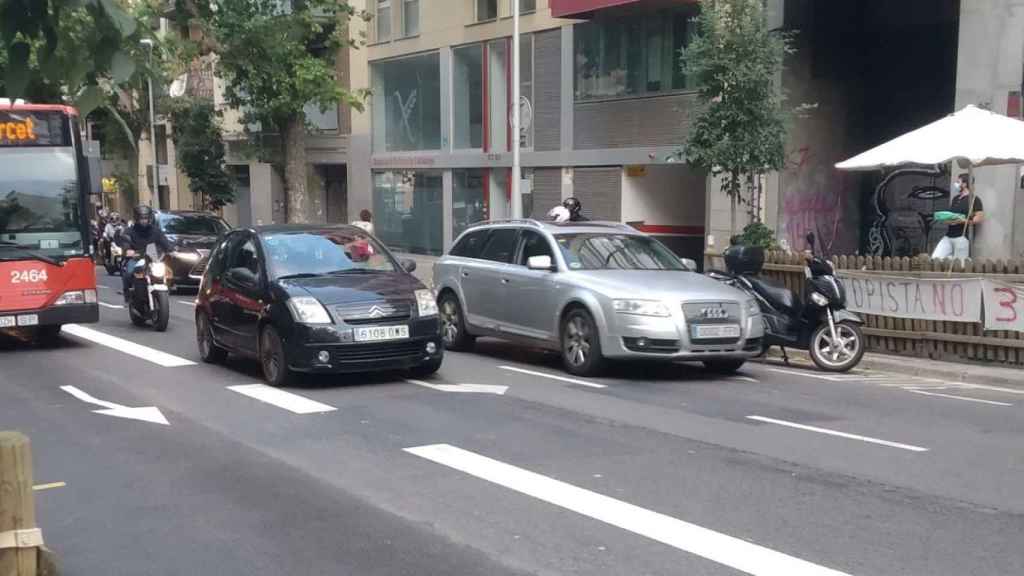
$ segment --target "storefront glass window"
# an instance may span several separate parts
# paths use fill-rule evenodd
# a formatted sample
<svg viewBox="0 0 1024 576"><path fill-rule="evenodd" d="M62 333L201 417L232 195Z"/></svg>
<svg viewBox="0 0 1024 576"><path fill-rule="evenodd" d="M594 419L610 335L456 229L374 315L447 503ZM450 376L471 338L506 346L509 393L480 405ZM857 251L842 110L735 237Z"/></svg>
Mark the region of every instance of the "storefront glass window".
<svg viewBox="0 0 1024 576"><path fill-rule="evenodd" d="M692 37L694 8L685 7L642 14L599 13L594 19L575 25L575 95L577 100L624 97L678 90L693 89L692 82L682 73L680 51Z"/></svg>
<svg viewBox="0 0 1024 576"><path fill-rule="evenodd" d="M452 107L453 121L453 143L455 149L480 149L483 145L483 70L482 62L483 45L478 44L453 49L453 103Z"/></svg>
<svg viewBox="0 0 1024 576"><path fill-rule="evenodd" d="M455 238L471 225L489 219L488 203L485 194L485 179L487 175L485 169L466 169L462 170L453 170L453 198L452 215L453 226L452 237Z"/></svg>
<svg viewBox="0 0 1024 576"><path fill-rule="evenodd" d="M438 53L372 63L373 91L373 132L374 148L376 152L394 151L438 150L441 144L440 67Z"/></svg>
<svg viewBox="0 0 1024 576"><path fill-rule="evenodd" d="M396 250L418 254L441 255L443 251L443 229L442 172L434 170L414 171L374 172L374 219L375 233L386 245Z"/></svg>

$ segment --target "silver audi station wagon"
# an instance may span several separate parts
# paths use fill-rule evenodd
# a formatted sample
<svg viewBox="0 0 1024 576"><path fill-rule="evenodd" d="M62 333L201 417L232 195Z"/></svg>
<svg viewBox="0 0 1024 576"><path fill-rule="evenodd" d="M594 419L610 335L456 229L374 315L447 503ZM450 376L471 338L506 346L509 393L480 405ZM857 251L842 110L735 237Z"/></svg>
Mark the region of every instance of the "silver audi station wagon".
<svg viewBox="0 0 1024 576"><path fill-rule="evenodd" d="M660 242L624 224L605 222L573 222L563 223L518 220L488 222L470 227L459 236L450 252L435 264L434 277L445 346L452 350L469 350L476 337L492 337L560 351L566 371L576 375L598 375L608 360L699 361L713 371L734 372L749 358L761 353L764 324L756 301L739 291L696 272L692 261L680 259Z"/></svg>

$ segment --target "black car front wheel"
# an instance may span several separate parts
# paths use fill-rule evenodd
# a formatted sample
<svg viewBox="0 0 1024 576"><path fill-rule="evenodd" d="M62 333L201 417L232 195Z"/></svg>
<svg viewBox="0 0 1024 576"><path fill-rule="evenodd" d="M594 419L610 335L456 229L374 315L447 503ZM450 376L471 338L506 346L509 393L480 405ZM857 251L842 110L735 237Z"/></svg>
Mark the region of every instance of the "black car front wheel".
<svg viewBox="0 0 1024 576"><path fill-rule="evenodd" d="M289 363L283 342L277 330L272 325L268 325L263 328L261 335L259 358L264 377L268 384L275 387L289 386L293 378L293 373L289 367Z"/></svg>

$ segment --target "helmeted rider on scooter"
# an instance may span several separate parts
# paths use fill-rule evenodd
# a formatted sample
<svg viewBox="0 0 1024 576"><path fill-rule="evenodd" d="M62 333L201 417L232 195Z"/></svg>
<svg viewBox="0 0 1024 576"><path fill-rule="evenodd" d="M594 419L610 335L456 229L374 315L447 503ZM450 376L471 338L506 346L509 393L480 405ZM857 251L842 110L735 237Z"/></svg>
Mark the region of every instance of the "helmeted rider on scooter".
<svg viewBox="0 0 1024 576"><path fill-rule="evenodd" d="M123 295L127 302L132 277L131 272L134 268L135 263L144 256L148 245L153 244L166 253L172 251L173 247L154 220L154 214L151 207L144 205L139 205L133 209L133 223L119 235L118 243L124 250L124 265L122 272Z"/></svg>

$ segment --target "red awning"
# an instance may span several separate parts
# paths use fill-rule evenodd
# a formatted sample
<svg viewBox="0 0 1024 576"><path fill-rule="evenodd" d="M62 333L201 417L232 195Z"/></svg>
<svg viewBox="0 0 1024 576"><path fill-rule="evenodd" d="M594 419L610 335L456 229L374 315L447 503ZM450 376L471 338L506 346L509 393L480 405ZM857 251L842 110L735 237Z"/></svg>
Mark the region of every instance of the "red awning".
<svg viewBox="0 0 1024 576"><path fill-rule="evenodd" d="M550 0L550 6L553 17L566 17L589 12L600 9L615 6L636 3L641 0Z"/></svg>

